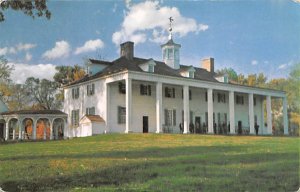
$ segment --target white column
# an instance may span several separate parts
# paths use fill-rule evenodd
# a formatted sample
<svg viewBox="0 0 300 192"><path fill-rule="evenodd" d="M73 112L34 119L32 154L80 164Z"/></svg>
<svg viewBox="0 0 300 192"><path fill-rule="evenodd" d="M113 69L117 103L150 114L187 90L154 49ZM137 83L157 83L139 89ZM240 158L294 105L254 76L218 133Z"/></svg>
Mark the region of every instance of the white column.
<svg viewBox="0 0 300 192"><path fill-rule="evenodd" d="M36 124L35 119L33 119L32 128L32 139L35 140L36 140L36 135L37 137L36 130Z"/></svg>
<svg viewBox="0 0 300 192"><path fill-rule="evenodd" d="M283 123L284 131L284 135L288 135L289 134L288 127L288 120L287 105L287 99L285 96L283 99Z"/></svg>
<svg viewBox="0 0 300 192"><path fill-rule="evenodd" d="M131 124L132 107L132 79L128 78L126 80L126 126L125 133L126 133L130 132Z"/></svg>
<svg viewBox="0 0 300 192"><path fill-rule="evenodd" d="M185 85L183 88L183 100L184 116L184 120L183 125L184 123L184 129L183 133L185 134L189 133L189 109L190 111L189 106L189 87Z"/></svg>
<svg viewBox="0 0 300 192"><path fill-rule="evenodd" d="M209 134L213 134L214 133L213 130L213 91L210 87L207 91L207 96L208 112L208 132Z"/></svg>
<svg viewBox="0 0 300 192"><path fill-rule="evenodd" d="M110 103L110 86L107 82L106 85L106 127L105 131L108 132L109 132L110 128L110 106L111 108Z"/></svg>
<svg viewBox="0 0 300 192"><path fill-rule="evenodd" d="M248 96L249 112L249 122L250 130L250 134L254 135L255 134L254 125L254 112L253 105L254 107L253 97L253 93L249 93Z"/></svg>
<svg viewBox="0 0 300 192"><path fill-rule="evenodd" d="M51 122L50 120L50 140L53 140L53 127L54 121Z"/></svg>
<svg viewBox="0 0 300 192"><path fill-rule="evenodd" d="M260 134L263 135L265 131L264 132L265 127L264 116L264 98L262 95L261 100L261 123L260 127L259 131L260 129Z"/></svg>
<svg viewBox="0 0 300 192"><path fill-rule="evenodd" d="M269 94L267 97L267 105L266 103L267 111L267 134L272 134L272 118L271 103L271 97Z"/></svg>
<svg viewBox="0 0 300 192"><path fill-rule="evenodd" d="M5 126L6 130L5 135L6 133L5 140L8 141L9 139L9 121L8 119Z"/></svg>
<svg viewBox="0 0 300 192"><path fill-rule="evenodd" d="M18 120L19 132L19 136L18 140L22 140L23 136L22 138L22 122L21 124L20 120Z"/></svg>
<svg viewBox="0 0 300 192"><path fill-rule="evenodd" d="M156 133L161 133L162 131L161 127L162 125L162 118L163 120L162 115L163 114L162 107L162 84L161 82L157 82L156 87Z"/></svg>
<svg viewBox="0 0 300 192"><path fill-rule="evenodd" d="M230 122L230 134L234 134L236 133L235 130L235 104L234 93L235 92L231 91L229 93L229 106Z"/></svg>

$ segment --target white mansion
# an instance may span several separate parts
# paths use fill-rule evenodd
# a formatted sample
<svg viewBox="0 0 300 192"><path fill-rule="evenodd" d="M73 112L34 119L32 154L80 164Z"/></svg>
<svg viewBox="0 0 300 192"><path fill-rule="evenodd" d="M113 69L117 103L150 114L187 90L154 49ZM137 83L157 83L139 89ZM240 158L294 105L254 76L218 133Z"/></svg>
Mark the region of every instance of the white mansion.
<svg viewBox="0 0 300 192"><path fill-rule="evenodd" d="M172 36L166 44L161 45L163 61L134 57L134 42L126 42L121 45L119 58L111 62L89 59L88 70L89 74L83 78L64 87L64 111L68 116L67 126L64 131L65 137L78 137L96 134L117 132L122 133L145 133L149 132L154 133L197 133L220 134L255 134L257 127L260 135L272 135L272 113L271 104L272 98L283 99L283 110L284 134L288 134L288 127L287 104L285 92L276 90L245 86L229 83L227 76L216 76L213 58L204 59L199 67L180 65L180 51L181 45L174 43ZM267 117L264 121L264 107L263 102L266 98L266 105Z"/></svg>

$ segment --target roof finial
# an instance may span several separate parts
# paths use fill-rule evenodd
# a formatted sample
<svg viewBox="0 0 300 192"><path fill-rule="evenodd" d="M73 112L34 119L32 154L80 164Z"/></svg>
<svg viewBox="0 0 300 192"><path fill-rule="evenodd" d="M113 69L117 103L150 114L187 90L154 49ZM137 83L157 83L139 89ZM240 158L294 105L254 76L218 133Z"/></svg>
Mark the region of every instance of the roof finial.
<svg viewBox="0 0 300 192"><path fill-rule="evenodd" d="M175 20L171 17L169 17L169 22L170 20L169 27L169 40L173 39L172 38L172 22Z"/></svg>

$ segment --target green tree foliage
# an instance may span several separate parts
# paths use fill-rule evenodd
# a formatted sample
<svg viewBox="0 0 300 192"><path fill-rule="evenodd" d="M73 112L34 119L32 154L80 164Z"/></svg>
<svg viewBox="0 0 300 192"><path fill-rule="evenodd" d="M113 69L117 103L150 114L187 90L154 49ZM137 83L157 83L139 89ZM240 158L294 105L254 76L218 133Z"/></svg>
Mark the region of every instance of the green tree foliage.
<svg viewBox="0 0 300 192"><path fill-rule="evenodd" d="M41 17L45 16L48 19L50 19L51 15L51 13L48 9L46 2L46 0L0 0L0 22L3 22L5 19L4 12L7 10L21 11L22 12L26 15L30 16L33 18L37 17Z"/></svg>
<svg viewBox="0 0 300 192"><path fill-rule="evenodd" d="M35 108L42 109L56 109L60 107L61 105L61 101L56 100L56 95L59 94L58 89L59 86L57 82L50 81L46 79L39 80L38 78L30 77L26 79L25 85L26 89L31 92L31 98Z"/></svg>
<svg viewBox="0 0 300 192"><path fill-rule="evenodd" d="M54 81L60 84L67 84L74 81L78 80L84 77L86 73L85 73L84 69L80 66L78 65L73 66L75 67L67 66L57 66L56 69L57 71L53 78L54 78Z"/></svg>
<svg viewBox="0 0 300 192"><path fill-rule="evenodd" d="M229 79L229 80L237 82L238 78L238 76L235 70L231 68L224 68L219 70L218 70L215 72L219 75L222 75L227 74Z"/></svg>
<svg viewBox="0 0 300 192"><path fill-rule="evenodd" d="M10 81L10 76L13 69L13 66L10 66L8 63L7 59L4 58L4 56L0 56L0 82L5 82Z"/></svg>

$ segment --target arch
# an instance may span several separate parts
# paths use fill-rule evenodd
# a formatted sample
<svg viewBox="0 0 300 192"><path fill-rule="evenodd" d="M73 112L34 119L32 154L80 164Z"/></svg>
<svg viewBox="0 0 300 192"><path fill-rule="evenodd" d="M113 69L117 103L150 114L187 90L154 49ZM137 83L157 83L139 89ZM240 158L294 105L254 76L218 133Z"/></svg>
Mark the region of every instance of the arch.
<svg viewBox="0 0 300 192"><path fill-rule="evenodd" d="M53 118L52 127L53 127L52 131L53 139L64 139L64 136L65 132L64 134L65 124L65 119L63 118L55 118L54 120Z"/></svg>
<svg viewBox="0 0 300 192"><path fill-rule="evenodd" d="M18 119L15 117L13 117L9 119L8 122L8 140L14 140L19 138L19 132Z"/></svg>
<svg viewBox="0 0 300 192"><path fill-rule="evenodd" d="M24 130L23 134L23 139L26 140L32 140L33 138L33 126L34 120L32 119L33 118L27 117L23 119L21 123L22 129ZM24 129L23 128L24 126Z"/></svg>
<svg viewBox="0 0 300 192"><path fill-rule="evenodd" d="M36 121L36 139L41 140L50 140L50 133L51 127L51 123L50 119L44 117L42 118L38 118Z"/></svg>

